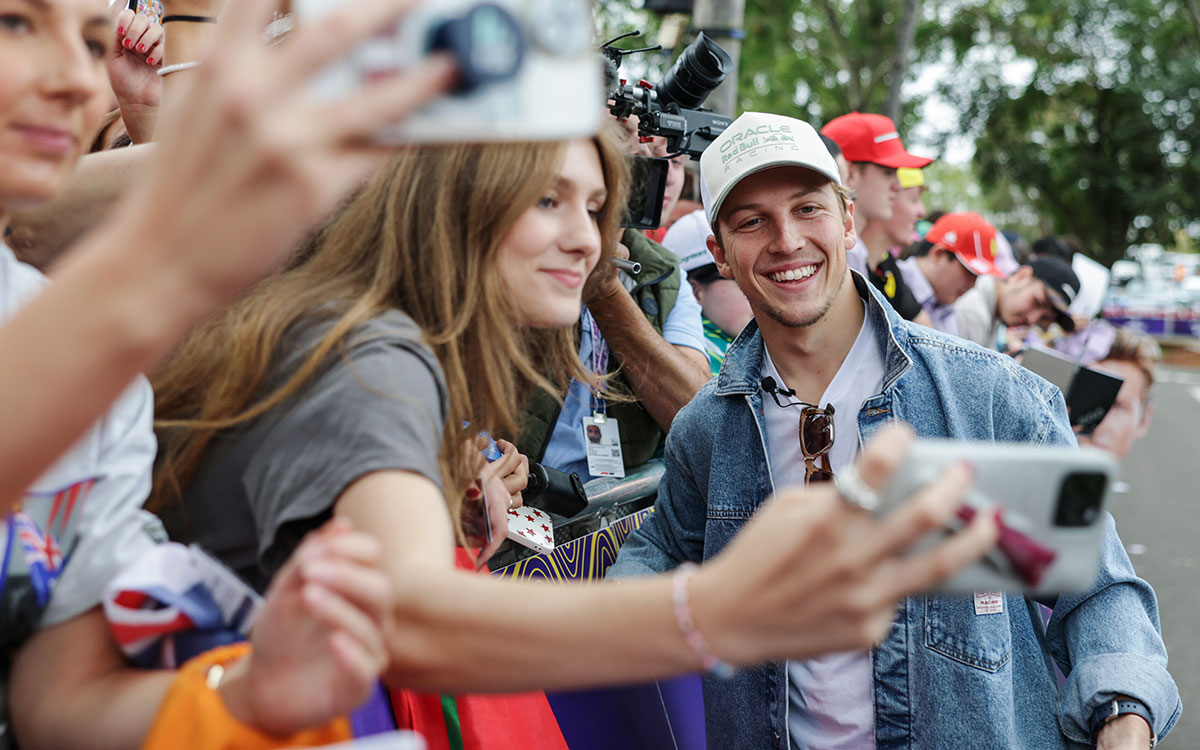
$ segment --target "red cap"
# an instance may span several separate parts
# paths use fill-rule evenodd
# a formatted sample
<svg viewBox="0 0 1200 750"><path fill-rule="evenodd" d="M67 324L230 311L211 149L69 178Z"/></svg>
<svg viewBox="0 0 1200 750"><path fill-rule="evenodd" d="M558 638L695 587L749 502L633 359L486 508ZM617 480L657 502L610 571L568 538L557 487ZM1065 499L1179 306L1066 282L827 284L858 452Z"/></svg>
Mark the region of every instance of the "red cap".
<svg viewBox="0 0 1200 750"><path fill-rule="evenodd" d="M905 151L896 127L890 118L881 115L854 112L837 117L826 124L821 133L837 143L848 162L868 162L895 168L922 168L931 163L934 159L916 156Z"/></svg>
<svg viewBox="0 0 1200 750"><path fill-rule="evenodd" d="M977 275L1005 276L995 265L996 251L996 229L977 213L954 213L944 215L935 222L925 236L925 240L949 250L970 270Z"/></svg>

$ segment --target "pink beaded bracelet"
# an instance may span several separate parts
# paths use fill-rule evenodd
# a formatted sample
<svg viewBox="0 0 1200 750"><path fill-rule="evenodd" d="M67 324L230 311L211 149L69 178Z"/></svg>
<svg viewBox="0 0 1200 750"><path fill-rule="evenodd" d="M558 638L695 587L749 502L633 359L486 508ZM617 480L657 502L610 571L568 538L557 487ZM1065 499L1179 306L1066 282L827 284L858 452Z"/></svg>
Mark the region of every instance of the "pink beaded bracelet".
<svg viewBox="0 0 1200 750"><path fill-rule="evenodd" d="M723 678L731 677L734 673L734 667L716 657L710 646L697 629L689 602L688 583L698 568L694 563L685 562L676 569L672 578L672 600L677 624L686 642L700 661L702 668L707 672Z"/></svg>

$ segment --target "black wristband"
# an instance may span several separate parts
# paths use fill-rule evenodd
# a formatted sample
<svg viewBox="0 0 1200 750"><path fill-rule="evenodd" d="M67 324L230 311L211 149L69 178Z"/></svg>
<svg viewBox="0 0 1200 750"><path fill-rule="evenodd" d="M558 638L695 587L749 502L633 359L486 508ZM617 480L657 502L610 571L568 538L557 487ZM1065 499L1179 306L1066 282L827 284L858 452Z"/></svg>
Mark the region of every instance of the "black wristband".
<svg viewBox="0 0 1200 750"><path fill-rule="evenodd" d="M167 15L162 18L161 23L166 23L176 21L202 23L217 23L217 18L213 17L190 15Z"/></svg>
<svg viewBox="0 0 1200 750"><path fill-rule="evenodd" d="M1139 701L1128 699L1123 700L1113 700L1100 704L1092 713L1089 728L1094 742L1100 731L1107 722L1120 715L1131 714L1141 717L1149 725L1151 736L1150 748L1154 748L1157 743L1157 739L1150 713L1146 706Z"/></svg>

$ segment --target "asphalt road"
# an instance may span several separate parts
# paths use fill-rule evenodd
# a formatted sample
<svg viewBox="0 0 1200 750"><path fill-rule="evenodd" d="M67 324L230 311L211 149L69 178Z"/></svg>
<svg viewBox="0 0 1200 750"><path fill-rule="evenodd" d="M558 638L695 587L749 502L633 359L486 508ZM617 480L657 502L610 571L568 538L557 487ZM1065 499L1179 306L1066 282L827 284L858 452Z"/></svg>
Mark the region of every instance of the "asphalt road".
<svg viewBox="0 0 1200 750"><path fill-rule="evenodd" d="M1200 748L1200 547L1197 542L1200 537L1200 370L1162 368L1153 398L1155 409L1148 435L1135 446L1125 461L1123 475L1130 489L1114 498L1113 511L1119 531L1138 573L1155 587L1159 600L1163 633L1168 650L1170 671L1178 685L1184 706L1184 716L1160 747L1184 749Z"/></svg>

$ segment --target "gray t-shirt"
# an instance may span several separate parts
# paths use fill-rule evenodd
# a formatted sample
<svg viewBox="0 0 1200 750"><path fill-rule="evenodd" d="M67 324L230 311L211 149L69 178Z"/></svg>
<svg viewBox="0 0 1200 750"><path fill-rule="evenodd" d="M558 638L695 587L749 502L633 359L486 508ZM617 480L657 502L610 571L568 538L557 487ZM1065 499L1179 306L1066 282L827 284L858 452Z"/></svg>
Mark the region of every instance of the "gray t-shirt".
<svg viewBox="0 0 1200 750"><path fill-rule="evenodd" d="M336 350L326 368L287 401L256 420L225 431L214 440L181 502L172 504L161 513L171 538L200 544L262 592L306 533L329 519L335 499L361 476L380 470L403 470L419 473L441 486L438 458L448 406L445 383L435 355L423 341L418 327L406 314L392 310L368 322L349 338L340 355ZM331 324L320 324L291 334L287 343L291 350L272 376L266 389L273 389L297 369Z"/></svg>

